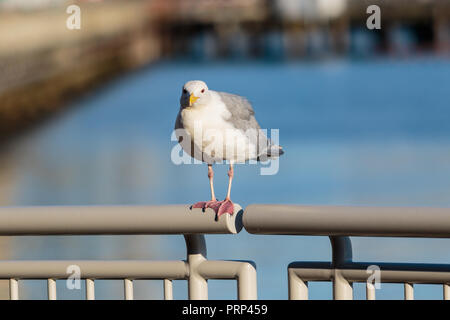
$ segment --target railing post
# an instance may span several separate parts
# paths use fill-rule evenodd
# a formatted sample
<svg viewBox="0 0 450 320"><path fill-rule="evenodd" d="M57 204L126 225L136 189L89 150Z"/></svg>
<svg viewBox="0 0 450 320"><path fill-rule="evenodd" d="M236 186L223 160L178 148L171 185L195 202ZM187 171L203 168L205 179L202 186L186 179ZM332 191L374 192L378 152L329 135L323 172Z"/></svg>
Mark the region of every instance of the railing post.
<svg viewBox="0 0 450 320"><path fill-rule="evenodd" d="M350 238L345 236L330 236L329 238L331 243L332 251L332 262L334 268L338 268L344 265L349 262L352 262L352 246Z"/></svg>
<svg viewBox="0 0 450 320"><path fill-rule="evenodd" d="M188 295L189 299L194 300L204 300L208 299L208 293L207 280L202 277L198 272L198 266L206 260L207 253L205 239L203 235L190 234L184 235L187 249L187 260L189 268L188 289Z"/></svg>
<svg viewBox="0 0 450 320"><path fill-rule="evenodd" d="M238 285L237 284L238 290L238 300L257 300L257 278L255 266L249 262L250 263L245 263L240 267L239 274L237 279Z"/></svg>
<svg viewBox="0 0 450 320"><path fill-rule="evenodd" d="M9 280L9 286L10 296L10 300L19 300L19 295L18 280L13 278Z"/></svg>
<svg viewBox="0 0 450 320"><path fill-rule="evenodd" d="M375 300L376 298L375 290L375 286L372 283L366 282L366 300Z"/></svg>
<svg viewBox="0 0 450 320"><path fill-rule="evenodd" d="M407 300L414 300L414 293L413 284L411 283L404 283L404 299Z"/></svg>
<svg viewBox="0 0 450 320"><path fill-rule="evenodd" d="M164 279L164 299L167 300L173 300L173 287L172 280L168 279Z"/></svg>
<svg viewBox="0 0 450 320"><path fill-rule="evenodd" d="M336 269L334 270L333 289L333 298L336 300L352 300L353 298L353 288L352 284L343 277L340 270Z"/></svg>
<svg viewBox="0 0 450 320"><path fill-rule="evenodd" d="M349 237L345 237L329 236L332 248L332 266L334 270L333 283L333 298L336 300L353 300L353 288L352 284L343 277L341 272L339 269L347 263L352 261L352 250L351 241Z"/></svg>
<svg viewBox="0 0 450 320"><path fill-rule="evenodd" d="M300 279L293 269L288 268L288 288L289 300L308 300L308 283L303 281L304 280Z"/></svg>
<svg viewBox="0 0 450 320"><path fill-rule="evenodd" d="M48 300L56 300L57 295L56 290L56 283L55 279L51 279L51 278L47 280L48 292Z"/></svg>
<svg viewBox="0 0 450 320"><path fill-rule="evenodd" d="M124 299L127 300L133 300L134 298L133 281L132 279L124 279Z"/></svg>
<svg viewBox="0 0 450 320"><path fill-rule="evenodd" d="M450 284L444 284L443 287L443 299L446 300L450 300Z"/></svg>
<svg viewBox="0 0 450 320"><path fill-rule="evenodd" d="M86 300L95 300L95 286L94 279L87 279L85 280L86 290Z"/></svg>

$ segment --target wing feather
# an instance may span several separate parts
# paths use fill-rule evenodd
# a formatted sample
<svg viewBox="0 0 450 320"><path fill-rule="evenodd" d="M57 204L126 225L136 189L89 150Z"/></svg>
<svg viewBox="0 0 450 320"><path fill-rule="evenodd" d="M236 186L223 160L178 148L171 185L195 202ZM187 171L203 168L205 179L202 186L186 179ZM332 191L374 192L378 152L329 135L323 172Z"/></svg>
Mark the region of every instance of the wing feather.
<svg viewBox="0 0 450 320"><path fill-rule="evenodd" d="M258 130L260 127L254 115L255 113L253 108L249 101L244 97L238 95L222 92L217 92L231 114L231 118L229 120L237 129L245 131L249 129L254 129Z"/></svg>

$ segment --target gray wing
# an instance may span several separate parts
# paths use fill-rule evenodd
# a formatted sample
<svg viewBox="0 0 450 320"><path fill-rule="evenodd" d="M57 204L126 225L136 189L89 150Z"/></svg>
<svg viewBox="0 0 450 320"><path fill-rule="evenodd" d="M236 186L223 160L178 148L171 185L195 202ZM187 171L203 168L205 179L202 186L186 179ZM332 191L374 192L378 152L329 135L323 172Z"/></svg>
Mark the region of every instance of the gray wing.
<svg viewBox="0 0 450 320"><path fill-rule="evenodd" d="M227 93L223 92L217 92L231 114L231 118L229 120L237 129L245 131L249 129L255 129L259 131L260 127L254 116L254 111L249 101L244 97L237 95Z"/></svg>
<svg viewBox="0 0 450 320"><path fill-rule="evenodd" d="M235 128L244 132L251 142L256 145L257 148L258 160L266 158L270 156L272 146L271 142L260 129L260 126L256 120L254 115L254 111L249 101L244 97L223 92L218 92L222 100L231 114L230 119L226 119L233 124Z"/></svg>

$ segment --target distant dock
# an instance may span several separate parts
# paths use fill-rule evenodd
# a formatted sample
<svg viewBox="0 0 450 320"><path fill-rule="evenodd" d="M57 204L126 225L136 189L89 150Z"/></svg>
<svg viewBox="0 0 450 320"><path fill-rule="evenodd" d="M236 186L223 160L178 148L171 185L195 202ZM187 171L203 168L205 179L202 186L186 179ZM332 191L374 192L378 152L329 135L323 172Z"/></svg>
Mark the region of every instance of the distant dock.
<svg viewBox="0 0 450 320"><path fill-rule="evenodd" d="M80 30L69 30L66 26L66 19L70 16L65 12L66 6L30 12L0 12L0 69L2 73L0 80L0 141L56 111L70 99L121 72L156 60L160 54L160 42L151 25L151 13L145 2L130 1L129 3L117 2L82 5L82 24Z"/></svg>

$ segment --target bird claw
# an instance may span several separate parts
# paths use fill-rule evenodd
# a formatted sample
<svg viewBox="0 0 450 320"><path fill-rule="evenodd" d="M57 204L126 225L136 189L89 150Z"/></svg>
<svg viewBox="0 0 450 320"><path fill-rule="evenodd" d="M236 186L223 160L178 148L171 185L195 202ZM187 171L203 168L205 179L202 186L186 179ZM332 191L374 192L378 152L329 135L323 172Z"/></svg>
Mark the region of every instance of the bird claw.
<svg viewBox="0 0 450 320"><path fill-rule="evenodd" d="M226 213L233 215L234 213L234 205L232 201L228 199L223 200L225 201L220 201L214 200L198 202L194 204L190 207L191 211L194 208L201 208L204 213L207 208L209 208L213 209L216 214L216 220L218 220L220 216Z"/></svg>
<svg viewBox="0 0 450 320"><path fill-rule="evenodd" d="M209 200L211 201L206 201L198 202L192 205L190 208L192 211L192 208L201 208L204 213L207 208L212 208L217 214L217 210L220 204L220 202L216 200Z"/></svg>
<svg viewBox="0 0 450 320"><path fill-rule="evenodd" d="M235 214L234 213L234 206L233 202L229 199L225 199L225 200L220 202L220 205L217 212L216 211L217 216L217 220L223 214L227 213L231 215Z"/></svg>

